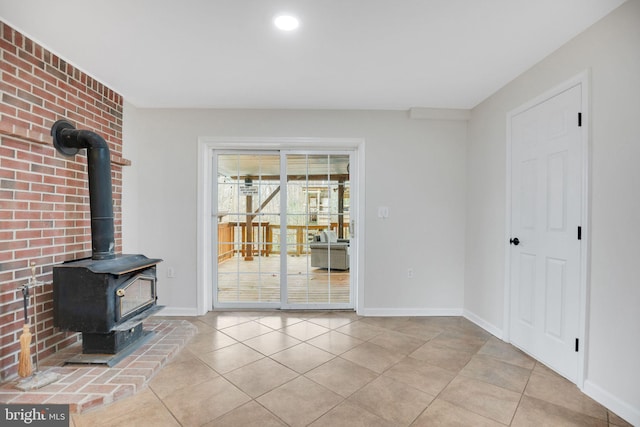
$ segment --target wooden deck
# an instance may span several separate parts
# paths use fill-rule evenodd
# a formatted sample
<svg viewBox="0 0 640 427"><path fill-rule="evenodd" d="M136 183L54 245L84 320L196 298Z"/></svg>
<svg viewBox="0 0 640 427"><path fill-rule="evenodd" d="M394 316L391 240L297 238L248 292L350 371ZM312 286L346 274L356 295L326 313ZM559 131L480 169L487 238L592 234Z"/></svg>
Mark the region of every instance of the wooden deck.
<svg viewBox="0 0 640 427"><path fill-rule="evenodd" d="M241 255L237 255L218 263L218 301L228 303L238 302L243 303L280 302L280 255L274 254L267 256L254 256L253 261L245 261ZM350 294L349 281L349 271L328 270L311 267L308 255L303 254L299 256L287 255L287 270L288 302L292 304L319 303L348 303Z"/></svg>

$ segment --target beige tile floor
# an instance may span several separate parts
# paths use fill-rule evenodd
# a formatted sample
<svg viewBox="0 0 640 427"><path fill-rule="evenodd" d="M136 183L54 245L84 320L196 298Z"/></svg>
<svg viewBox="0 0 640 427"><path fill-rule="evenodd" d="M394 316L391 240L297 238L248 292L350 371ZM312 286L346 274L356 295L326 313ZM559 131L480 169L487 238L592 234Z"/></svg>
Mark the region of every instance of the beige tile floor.
<svg viewBox="0 0 640 427"><path fill-rule="evenodd" d="M629 426L624 421L580 392L574 385L513 347L502 342L462 317L414 317L390 318L360 317L351 312L212 312L202 317L188 318L198 327L198 333L174 360L163 368L141 392L105 407L72 416L74 426L312 426L526 426Z"/></svg>

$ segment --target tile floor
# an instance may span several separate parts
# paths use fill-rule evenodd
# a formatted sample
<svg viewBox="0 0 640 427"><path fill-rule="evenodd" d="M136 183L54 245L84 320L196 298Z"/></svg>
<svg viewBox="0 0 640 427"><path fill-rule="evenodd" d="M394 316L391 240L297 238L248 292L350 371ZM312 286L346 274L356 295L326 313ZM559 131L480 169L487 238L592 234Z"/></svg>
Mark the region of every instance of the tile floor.
<svg viewBox="0 0 640 427"><path fill-rule="evenodd" d="M212 312L202 317L188 318L198 329L197 334L175 358L154 376L142 391L114 403L71 417L74 426L315 426L425 426L444 425L467 426L561 426L629 426L626 422L583 394L572 384L521 352L461 317L411 317L391 318L361 317L349 312Z"/></svg>

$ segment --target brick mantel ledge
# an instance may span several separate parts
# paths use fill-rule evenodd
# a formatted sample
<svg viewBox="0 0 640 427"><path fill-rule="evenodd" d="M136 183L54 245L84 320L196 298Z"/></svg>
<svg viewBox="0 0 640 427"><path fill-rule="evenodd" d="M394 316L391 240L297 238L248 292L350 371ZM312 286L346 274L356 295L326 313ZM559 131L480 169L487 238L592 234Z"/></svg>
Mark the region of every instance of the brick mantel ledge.
<svg viewBox="0 0 640 427"><path fill-rule="evenodd" d="M4 135L18 138L32 142L45 145L53 146L50 135L34 131L8 123L0 123L0 135ZM122 166L131 166L131 161L122 157L111 154L111 163Z"/></svg>

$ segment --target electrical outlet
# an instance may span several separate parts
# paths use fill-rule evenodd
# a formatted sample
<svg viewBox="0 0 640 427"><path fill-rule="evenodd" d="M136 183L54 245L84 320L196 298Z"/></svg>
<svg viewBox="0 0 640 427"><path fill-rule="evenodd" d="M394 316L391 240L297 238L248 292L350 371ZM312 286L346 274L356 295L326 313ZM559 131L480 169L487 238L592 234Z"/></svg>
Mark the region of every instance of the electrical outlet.
<svg viewBox="0 0 640 427"><path fill-rule="evenodd" d="M167 270L167 278L175 278L175 269L172 267L168 267Z"/></svg>
<svg viewBox="0 0 640 427"><path fill-rule="evenodd" d="M413 268L408 268L407 271L407 278L412 279L414 278L414 272Z"/></svg>

